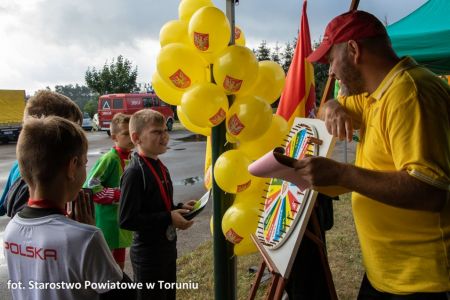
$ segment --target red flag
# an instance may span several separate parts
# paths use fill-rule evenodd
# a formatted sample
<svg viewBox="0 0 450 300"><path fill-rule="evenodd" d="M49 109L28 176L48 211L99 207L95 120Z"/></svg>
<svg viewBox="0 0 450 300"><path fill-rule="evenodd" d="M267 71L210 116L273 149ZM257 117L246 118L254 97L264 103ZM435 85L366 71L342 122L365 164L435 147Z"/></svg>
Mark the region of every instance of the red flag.
<svg viewBox="0 0 450 300"><path fill-rule="evenodd" d="M306 117L310 116L314 113L315 103L314 72L312 64L306 61L306 57L312 52L309 28L306 10L308 1L304 0L299 34L293 58L286 78L286 82L279 104L277 111L277 114L285 118L291 126L295 117Z"/></svg>

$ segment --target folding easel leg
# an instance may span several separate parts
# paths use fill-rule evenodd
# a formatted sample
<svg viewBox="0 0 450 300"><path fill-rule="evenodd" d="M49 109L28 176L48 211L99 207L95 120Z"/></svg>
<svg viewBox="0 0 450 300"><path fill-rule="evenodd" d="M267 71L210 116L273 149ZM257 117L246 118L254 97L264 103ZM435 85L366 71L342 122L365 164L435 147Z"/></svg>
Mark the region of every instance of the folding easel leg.
<svg viewBox="0 0 450 300"><path fill-rule="evenodd" d="M264 258L256 275L254 283L252 285L250 293L247 299L250 300L254 300L256 296L257 291L259 287L264 271L266 267L266 262L265 264Z"/></svg>
<svg viewBox="0 0 450 300"><path fill-rule="evenodd" d="M265 299L270 300L274 300L274 299L276 292L281 276L278 275L280 274L273 274L271 282L271 284L268 291L267 290L267 295Z"/></svg>
<svg viewBox="0 0 450 300"><path fill-rule="evenodd" d="M279 280L276 289L275 294L273 299L276 300L281 300L283 295L286 284L286 280L283 277L279 276Z"/></svg>

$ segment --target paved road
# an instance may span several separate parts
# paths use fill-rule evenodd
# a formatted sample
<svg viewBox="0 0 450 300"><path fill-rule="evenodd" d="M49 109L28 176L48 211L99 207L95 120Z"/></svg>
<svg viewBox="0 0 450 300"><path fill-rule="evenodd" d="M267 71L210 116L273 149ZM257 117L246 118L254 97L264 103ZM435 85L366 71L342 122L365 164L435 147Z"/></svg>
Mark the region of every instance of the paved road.
<svg viewBox="0 0 450 300"><path fill-rule="evenodd" d="M160 157L169 169L174 183L174 199L175 203L192 199L199 199L205 191L203 184L203 173L205 149L205 141L195 141L190 132L183 130L177 130L170 133L171 139L169 145L170 149ZM189 251L196 248L202 242L210 238L209 227L209 222L211 211L211 203L208 203L208 207L195 218L194 224L188 231L178 231L178 248L180 256ZM89 145L87 170L89 170L94 163L101 155L109 150L112 144L105 132L88 132L88 137ZM0 299L10 299L10 295L6 285L8 280L7 269L3 251L3 232L9 220L8 216L0 217ZM10 169L15 159L15 144L10 144L6 145L0 145L0 189L2 192ZM131 274L132 273L129 259L127 259L126 266L126 273Z"/></svg>

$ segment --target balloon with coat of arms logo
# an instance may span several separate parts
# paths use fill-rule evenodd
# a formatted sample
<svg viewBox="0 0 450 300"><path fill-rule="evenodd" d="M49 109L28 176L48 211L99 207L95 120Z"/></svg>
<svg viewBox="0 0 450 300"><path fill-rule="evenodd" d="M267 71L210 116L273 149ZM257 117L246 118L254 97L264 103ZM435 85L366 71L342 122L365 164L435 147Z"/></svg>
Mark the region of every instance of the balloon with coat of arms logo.
<svg viewBox="0 0 450 300"><path fill-rule="evenodd" d="M158 73L159 72L154 72L151 83L153 88L155 92L158 96L161 99L165 102L172 105L177 105L181 104L181 102L182 92L174 88L173 88L162 79Z"/></svg>
<svg viewBox="0 0 450 300"><path fill-rule="evenodd" d="M170 43L161 49L157 57L157 70L162 79L172 87L181 90L185 90L195 83L206 81L206 74L205 70L207 63L195 50L185 44L177 43Z"/></svg>
<svg viewBox="0 0 450 300"><path fill-rule="evenodd" d="M226 113L228 110L228 100L224 92L218 87L214 83L204 82L195 84L184 93L181 100L181 104L182 110L188 118L191 123L200 127L213 127L220 124L226 117Z"/></svg>
<svg viewBox="0 0 450 300"><path fill-rule="evenodd" d="M244 154L238 150L228 150L220 155L216 161L213 170L214 178L218 186L225 192L236 194L244 191L250 187L254 177L248 171L248 167L252 161Z"/></svg>
<svg viewBox="0 0 450 300"><path fill-rule="evenodd" d="M224 89L225 93L229 95L232 94L242 94L251 89L256 80L258 73L258 62L256 57L252 51L246 47L235 45L233 45L228 47L216 56L213 65L214 65L213 70L214 78L218 86Z"/></svg>
<svg viewBox="0 0 450 300"><path fill-rule="evenodd" d="M212 62L213 56L227 47L230 40L231 28L228 20L224 13L219 8L208 6L210 7L202 7L193 14L188 25L188 34L190 42L201 54L207 54L206 59Z"/></svg>
<svg viewBox="0 0 450 300"><path fill-rule="evenodd" d="M264 134L270 127L272 120L272 108L267 102L255 96L248 95L241 97L237 97L235 101L231 106L227 114L226 125L226 129L229 134L241 142L244 142L256 139Z"/></svg>
<svg viewBox="0 0 450 300"><path fill-rule="evenodd" d="M241 28L239 26L235 25L235 44L241 46L245 46L246 42L245 35Z"/></svg>
<svg viewBox="0 0 450 300"><path fill-rule="evenodd" d="M244 255L255 251L256 249L252 247L251 236L256 230L259 218L258 216L259 212L257 204L253 207L248 206L244 206L241 204L234 204L227 209L227 210L224 214L222 220L222 231L226 239L230 242L234 244L235 250L237 246L237 253ZM239 245L243 245L244 247L240 249Z"/></svg>

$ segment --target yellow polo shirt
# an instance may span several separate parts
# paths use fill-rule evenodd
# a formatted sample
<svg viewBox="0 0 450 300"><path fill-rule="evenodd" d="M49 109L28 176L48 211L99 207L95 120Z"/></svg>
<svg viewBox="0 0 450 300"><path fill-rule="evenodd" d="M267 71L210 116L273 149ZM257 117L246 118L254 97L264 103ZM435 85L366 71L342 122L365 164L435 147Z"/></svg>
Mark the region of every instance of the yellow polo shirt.
<svg viewBox="0 0 450 300"><path fill-rule="evenodd" d="M374 93L339 98L339 102L344 106L354 119L361 123L360 138L357 148L356 165L365 169L388 171L405 170L412 176L431 185L450 191L450 89L448 85L426 69L421 67L411 58L402 59L388 74ZM352 200L353 213L367 275L372 285L379 291L397 294L406 294L416 292L435 292L450 291L450 202L438 213L397 208L374 200L357 193L353 193Z"/></svg>

